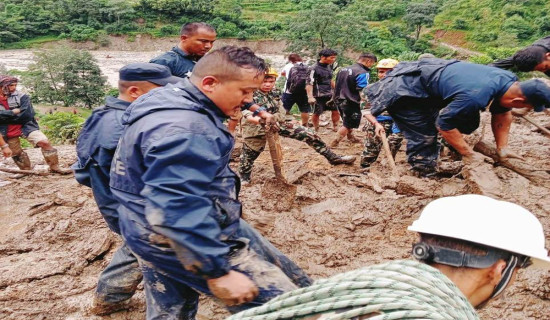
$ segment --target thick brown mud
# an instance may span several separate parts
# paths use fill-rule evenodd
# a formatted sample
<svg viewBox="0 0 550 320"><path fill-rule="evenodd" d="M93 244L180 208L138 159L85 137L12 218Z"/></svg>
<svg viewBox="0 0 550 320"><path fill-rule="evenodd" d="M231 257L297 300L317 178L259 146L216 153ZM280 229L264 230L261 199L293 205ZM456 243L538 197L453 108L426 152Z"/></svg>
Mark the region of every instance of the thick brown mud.
<svg viewBox="0 0 550 320"><path fill-rule="evenodd" d="M550 190L502 166L484 165L485 171L475 171L478 177L489 176L492 181L470 181L460 175L438 180L421 179L408 175L403 150L398 155L396 162L401 175L394 179L382 156L366 175L361 173L358 164L351 166L333 166L302 142L282 138L285 171L289 181L297 186L296 200L289 211L278 211L262 205L262 186L274 174L268 151L264 152L255 163L251 184L242 189L240 197L244 205L244 218L256 226L273 244L294 260L310 275L316 279L385 261L408 258L415 235L405 230L428 202L438 197L484 190L488 188L500 198L515 202L531 210L542 221L550 248ZM96 208L90 189L79 185L71 176L29 176L19 179L11 179L9 174L0 173L0 285L0 319L102 319L86 313L99 274L120 242L107 228ZM502 298L489 304L481 313L483 319L532 320L550 320L550 271L525 270L519 273L518 279ZM511 148L523 156L528 164L542 170L550 170L549 149L550 141L523 122L515 121L512 129ZM145 307L142 286L132 300L133 309L102 317L106 319L145 319ZM227 314L210 299L202 298L199 319L223 319ZM340 154L360 155L362 146L344 141L335 151ZM61 146L61 162L67 166L75 160L74 146ZM40 169L46 170L39 149L29 149L31 160ZM328 142L333 138L334 132L323 128L320 135ZM0 166L14 167L12 160L0 160ZM535 119L546 124L550 121L538 114ZM490 133L485 133L485 139L493 141Z"/></svg>

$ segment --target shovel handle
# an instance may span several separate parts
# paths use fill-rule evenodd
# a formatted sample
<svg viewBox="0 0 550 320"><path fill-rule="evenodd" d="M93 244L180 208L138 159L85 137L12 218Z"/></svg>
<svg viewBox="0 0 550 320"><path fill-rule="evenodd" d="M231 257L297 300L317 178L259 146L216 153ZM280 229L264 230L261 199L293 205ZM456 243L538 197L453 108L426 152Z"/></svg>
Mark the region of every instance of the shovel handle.
<svg viewBox="0 0 550 320"><path fill-rule="evenodd" d="M387 138L385 134L383 133L380 137L382 141L386 156L389 162L391 167L394 174L397 174L397 170L396 165L391 152Z"/></svg>
<svg viewBox="0 0 550 320"><path fill-rule="evenodd" d="M278 132L267 131L266 136L269 147L271 157L276 178L282 181L286 182L286 179L283 174L282 169L282 152Z"/></svg>
<svg viewBox="0 0 550 320"><path fill-rule="evenodd" d="M532 124L543 132L546 136L550 137L550 130L549 130L528 116L524 116L526 115L520 117L524 118L523 119Z"/></svg>

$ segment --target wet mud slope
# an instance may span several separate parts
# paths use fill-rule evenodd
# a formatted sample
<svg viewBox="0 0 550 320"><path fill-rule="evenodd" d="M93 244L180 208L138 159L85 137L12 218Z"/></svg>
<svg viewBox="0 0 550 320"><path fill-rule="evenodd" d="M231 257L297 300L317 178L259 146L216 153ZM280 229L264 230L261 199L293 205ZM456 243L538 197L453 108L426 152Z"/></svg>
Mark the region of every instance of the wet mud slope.
<svg viewBox="0 0 550 320"><path fill-rule="evenodd" d="M361 173L357 163L353 166L332 166L303 143L282 137L285 170L289 181L297 186L296 200L290 211L278 212L269 206L272 201L262 201L262 186L273 174L269 152L264 152L256 162L251 184L241 190L245 218L260 229L267 238L316 279L388 260L408 258L415 236L405 229L417 217L421 208L434 198L471 192L489 192L507 200L521 204L536 214L545 226L546 238L550 239L550 206L549 187L542 181L534 182L502 166L487 165L487 170L479 172L473 177L458 175L437 180L420 179L407 174L403 150L398 154L397 163L401 175L394 178L381 156L367 174ZM29 176L18 179L10 179L10 174L0 173L0 226L0 319L103 319L86 313L98 276L120 242L107 228L98 212L89 189L78 185L71 176ZM550 271L527 270L519 273L518 280L501 299L490 304L481 313L483 319L534 320L550 320ZM511 147L525 158L527 164L542 171L550 170L549 150L550 140L537 132L533 132L532 127L518 119L512 127ZM106 319L145 319L144 295L140 287L132 302L133 309L102 317ZM227 314L210 299L202 299L198 319L223 319ZM360 154L362 146L344 141L334 150L340 154ZM70 165L75 159L74 146L61 146L61 163ZM29 154L37 169L46 169L38 149L30 149ZM320 135L327 141L332 140L334 133L323 127ZM15 168L11 160L1 160L0 167ZM550 122L539 114L533 117L546 125ZM492 134L486 133L483 138L492 143ZM469 181L488 178L492 181Z"/></svg>

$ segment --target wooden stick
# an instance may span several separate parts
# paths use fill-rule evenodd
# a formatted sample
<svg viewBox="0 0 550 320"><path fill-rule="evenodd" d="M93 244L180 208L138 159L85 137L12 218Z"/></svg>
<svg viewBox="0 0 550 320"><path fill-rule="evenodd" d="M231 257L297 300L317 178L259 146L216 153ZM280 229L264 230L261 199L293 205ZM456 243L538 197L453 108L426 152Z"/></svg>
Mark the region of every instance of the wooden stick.
<svg viewBox="0 0 550 320"><path fill-rule="evenodd" d="M14 169L4 168L0 168L0 171L8 173L19 174L26 174L43 176L47 176L50 174L47 172L42 171L24 170Z"/></svg>
<svg viewBox="0 0 550 320"><path fill-rule="evenodd" d="M540 124L528 116L524 116L526 115L520 117L532 124L543 132L546 136L550 137L550 130Z"/></svg>
<svg viewBox="0 0 550 320"><path fill-rule="evenodd" d="M393 171L394 175L398 175L398 174L395 162L393 158L393 156L391 152L387 138L385 135L385 133L382 133L381 138L385 152L387 158Z"/></svg>

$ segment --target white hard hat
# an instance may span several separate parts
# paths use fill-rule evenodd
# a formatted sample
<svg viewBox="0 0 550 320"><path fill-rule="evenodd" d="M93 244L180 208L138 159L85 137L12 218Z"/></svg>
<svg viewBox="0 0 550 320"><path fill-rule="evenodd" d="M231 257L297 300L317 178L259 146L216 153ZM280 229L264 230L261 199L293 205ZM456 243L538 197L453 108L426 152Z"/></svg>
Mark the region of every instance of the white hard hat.
<svg viewBox="0 0 550 320"><path fill-rule="evenodd" d="M545 239L542 225L532 213L520 206L509 202L496 200L485 196L471 194L441 198L433 201L426 206L419 217L407 230L416 232L443 236L467 241L531 257L534 266L545 268L550 268L550 258L545 247Z"/></svg>

